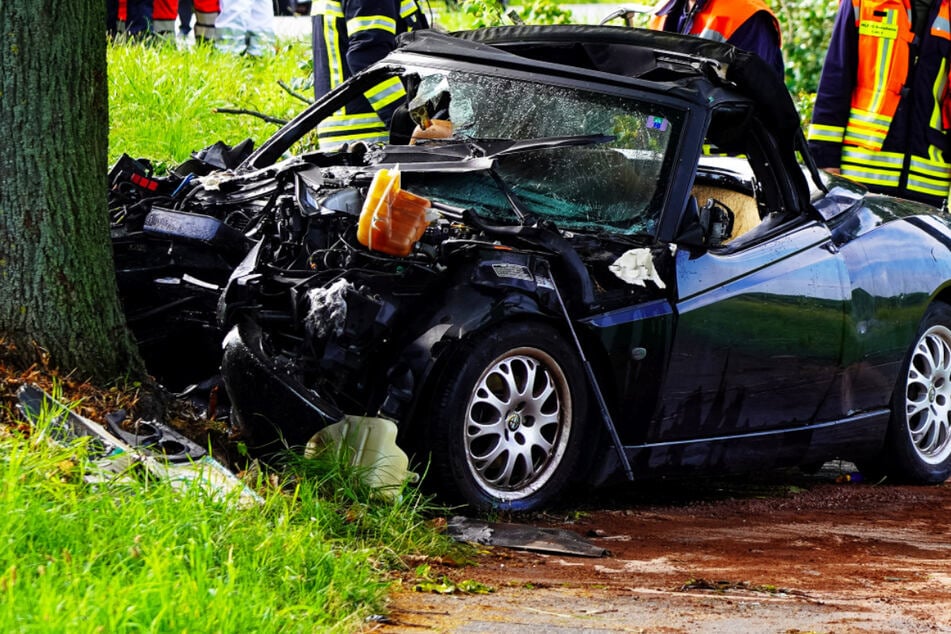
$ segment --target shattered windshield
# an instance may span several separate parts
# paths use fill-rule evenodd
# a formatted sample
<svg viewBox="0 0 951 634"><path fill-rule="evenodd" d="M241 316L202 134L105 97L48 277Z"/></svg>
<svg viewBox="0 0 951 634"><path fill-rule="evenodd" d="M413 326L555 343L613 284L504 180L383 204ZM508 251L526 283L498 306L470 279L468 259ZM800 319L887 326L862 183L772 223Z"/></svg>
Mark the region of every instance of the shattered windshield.
<svg viewBox="0 0 951 634"><path fill-rule="evenodd" d="M481 176L451 174L425 177L425 194L454 205L469 207L490 219L513 222L512 194L523 211L555 221L562 229L615 231L630 234L653 234L661 209L678 135L682 127L683 113L660 105L558 86L462 72L439 72L417 77L418 86L410 86L413 121L449 119L452 139L469 141L475 150L491 151L491 140L567 139L563 142L497 155L494 167L502 183L487 173Z"/></svg>

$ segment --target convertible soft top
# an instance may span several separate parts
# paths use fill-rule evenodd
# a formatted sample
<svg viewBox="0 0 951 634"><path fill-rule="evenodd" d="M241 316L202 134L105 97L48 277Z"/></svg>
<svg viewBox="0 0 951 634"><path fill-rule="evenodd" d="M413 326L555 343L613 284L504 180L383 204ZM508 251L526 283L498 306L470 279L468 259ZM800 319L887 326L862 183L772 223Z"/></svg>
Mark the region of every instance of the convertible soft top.
<svg viewBox="0 0 951 634"><path fill-rule="evenodd" d="M783 81L767 63L757 56L727 44L690 36L627 27L580 25L520 25L487 28L446 34L431 30L414 31L400 36L400 50L456 58L477 58L504 63L510 54L543 62L567 65L660 83L672 83L697 94L701 101L707 101L701 86L729 88L761 105L761 116L768 117L770 126L779 136L787 138L797 135L801 124L798 113ZM700 76L708 82L695 82Z"/></svg>

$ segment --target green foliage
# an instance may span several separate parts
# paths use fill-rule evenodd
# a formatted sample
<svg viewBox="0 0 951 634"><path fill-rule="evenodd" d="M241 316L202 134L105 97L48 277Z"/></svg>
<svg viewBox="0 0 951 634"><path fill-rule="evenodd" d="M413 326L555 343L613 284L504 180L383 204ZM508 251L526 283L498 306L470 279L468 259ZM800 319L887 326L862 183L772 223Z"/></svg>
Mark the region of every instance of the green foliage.
<svg viewBox="0 0 951 634"><path fill-rule="evenodd" d="M443 575L437 577L433 575L430 565L424 564L417 567L415 571L416 579L413 586L414 591L439 594L489 594L495 591L492 587L480 582L469 579L456 582Z"/></svg>
<svg viewBox="0 0 951 634"><path fill-rule="evenodd" d="M571 11L560 8L561 3L551 0L532 0L507 11L500 0L464 0L462 7L465 17L464 24L459 28L480 28L514 23L510 13L526 24L569 24L573 22Z"/></svg>
<svg viewBox="0 0 951 634"><path fill-rule="evenodd" d="M796 101L805 123L811 118L812 104L826 54L838 4L837 0L780 0L771 4L779 19L783 33L783 52L786 69L786 84Z"/></svg>
<svg viewBox="0 0 951 634"><path fill-rule="evenodd" d="M301 41L283 42L278 55L261 59L220 53L208 45L179 50L173 44L150 46L126 43L112 43L107 49L110 118L109 159L111 165L122 153L164 161L172 165L185 161L192 152L220 141L233 145L250 137L259 145L279 127L252 115L221 114L216 109L225 108L248 110L285 120L298 113L305 104L280 87L278 80L289 82L300 73L299 61L310 55L308 43Z"/></svg>
<svg viewBox="0 0 951 634"><path fill-rule="evenodd" d="M368 615L380 612L387 589L386 570L407 569L400 558L408 554L444 552L448 544L421 519L426 502L414 492L406 489L398 504L352 497L359 487L349 482L345 470L304 479L288 475L291 487L270 491L263 506L241 507L210 496L199 487L179 491L160 481L133 478L93 483L86 477L97 472L83 441L64 446L51 440L47 426L51 414L28 434L7 431L0 439L0 528L5 536L0 552L0 617L5 631L58 633L127 632L347 632L357 630ZM325 496L332 489L350 493Z"/></svg>
<svg viewBox="0 0 951 634"><path fill-rule="evenodd" d="M550 0L533 0L535 1L523 3L519 16L526 24L570 24L574 21L571 11L561 8L561 3Z"/></svg>

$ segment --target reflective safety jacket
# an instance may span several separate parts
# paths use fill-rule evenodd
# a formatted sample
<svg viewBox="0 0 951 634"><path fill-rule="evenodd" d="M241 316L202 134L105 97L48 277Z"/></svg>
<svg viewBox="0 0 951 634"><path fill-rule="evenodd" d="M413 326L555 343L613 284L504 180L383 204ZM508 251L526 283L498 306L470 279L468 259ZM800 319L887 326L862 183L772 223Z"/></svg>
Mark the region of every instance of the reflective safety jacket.
<svg viewBox="0 0 951 634"><path fill-rule="evenodd" d="M211 29L210 38L214 36L214 16L220 11L219 0L155 0L150 2L118 0L117 17L119 24L119 31L128 35L134 35L141 32L152 32L165 35L174 34L179 2L193 2L193 7L197 15L196 36L210 37L205 33L207 28Z"/></svg>
<svg viewBox="0 0 951 634"><path fill-rule="evenodd" d="M912 0L842 0L821 77L808 136L812 153L820 167L839 167L843 175L866 185L870 190L922 201L937 206L944 205L951 187L951 140L948 133L951 102L948 92L951 48L951 7L948 0L935 0L917 38L912 30Z"/></svg>
<svg viewBox="0 0 951 634"><path fill-rule="evenodd" d="M686 0L669 0L649 19L648 26L652 29L691 35L720 42L727 42L739 48L758 55L776 69L780 76L784 76L784 64L781 51L781 32L778 20L763 0L697 0L691 9L686 9Z"/></svg>
<svg viewBox="0 0 951 634"><path fill-rule="evenodd" d="M314 0L312 7L313 31L312 35L313 51L315 95L318 99L353 75L379 60L396 48L396 35L429 26L428 21L415 0ZM372 142L388 140L388 124L394 111L405 97L405 91L399 78L392 78L367 90L362 98L353 101L318 125L318 137L321 149L331 149L347 142L360 141Z"/></svg>

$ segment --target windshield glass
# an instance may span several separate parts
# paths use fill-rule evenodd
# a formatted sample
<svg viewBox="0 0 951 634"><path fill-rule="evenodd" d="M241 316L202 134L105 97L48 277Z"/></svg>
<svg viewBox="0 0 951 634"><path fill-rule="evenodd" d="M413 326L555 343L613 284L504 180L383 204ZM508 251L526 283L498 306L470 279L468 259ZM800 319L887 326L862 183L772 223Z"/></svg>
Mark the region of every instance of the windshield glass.
<svg viewBox="0 0 951 634"><path fill-rule="evenodd" d="M418 68L407 83L412 121L449 120L450 139L470 141L475 149L493 147L487 140L523 140L578 136L578 140L499 155L494 166L504 186L486 174L482 176L450 174L420 178L421 195L432 196L454 205L472 207L483 216L508 222L513 221L512 206L503 188L508 188L524 211L554 220L563 229L606 230L634 234L653 233L659 217L677 138L683 123L683 113L646 102L521 80L459 72L419 73ZM438 139L417 140L418 144L446 142Z"/></svg>

